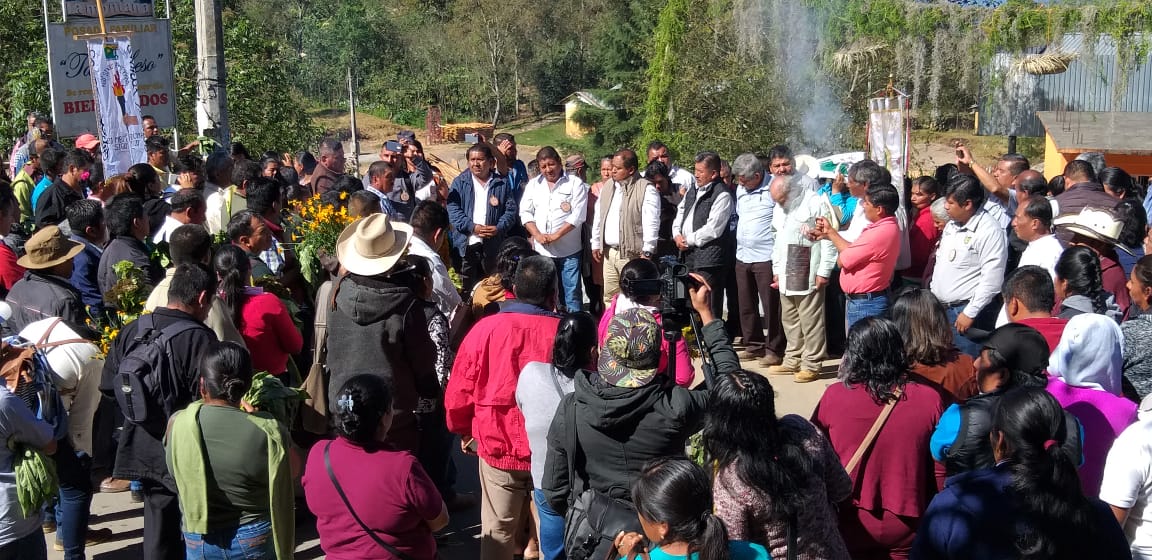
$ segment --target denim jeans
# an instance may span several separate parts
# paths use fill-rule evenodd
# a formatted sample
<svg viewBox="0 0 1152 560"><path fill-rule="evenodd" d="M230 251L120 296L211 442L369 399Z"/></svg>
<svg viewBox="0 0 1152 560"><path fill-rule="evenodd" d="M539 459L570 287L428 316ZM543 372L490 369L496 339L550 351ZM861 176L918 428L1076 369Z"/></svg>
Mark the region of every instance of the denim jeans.
<svg viewBox="0 0 1152 560"><path fill-rule="evenodd" d="M960 334L955 328L955 322L958 316L964 309L965 305L958 305L953 307L947 307L946 311L950 327L952 328L954 337L954 345L962 352L974 358L978 357L982 349L982 345L975 342Z"/></svg>
<svg viewBox="0 0 1152 560"><path fill-rule="evenodd" d="M857 322L865 318L873 316L882 316L888 308L888 296L884 295L867 299L855 299L847 298L846 303L846 310L847 326L849 330Z"/></svg>
<svg viewBox="0 0 1152 560"><path fill-rule="evenodd" d="M93 493L90 477L91 461L87 454L75 451L67 438L59 440L57 452L54 456L59 480L59 497L55 510L57 529L56 539L63 546L65 560L84 560L90 509Z"/></svg>
<svg viewBox="0 0 1152 560"><path fill-rule="evenodd" d="M47 560L47 550L43 533L38 527L35 531L24 537L15 540L5 545L0 545L0 560Z"/></svg>
<svg viewBox="0 0 1152 560"><path fill-rule="evenodd" d="M212 531L206 534L184 532L187 560L230 560L242 558L246 560L277 560L270 521L257 521L232 529Z"/></svg>
<svg viewBox="0 0 1152 560"><path fill-rule="evenodd" d="M533 499L539 515L539 544L542 560L564 560L566 557L564 549L564 539L565 517L554 512L548 503L542 490L533 489Z"/></svg>
<svg viewBox="0 0 1152 560"><path fill-rule="evenodd" d="M568 313L575 313L583 310L580 273L581 269L580 262L581 252L565 257L553 258L556 267L559 287L562 295L562 301Z"/></svg>

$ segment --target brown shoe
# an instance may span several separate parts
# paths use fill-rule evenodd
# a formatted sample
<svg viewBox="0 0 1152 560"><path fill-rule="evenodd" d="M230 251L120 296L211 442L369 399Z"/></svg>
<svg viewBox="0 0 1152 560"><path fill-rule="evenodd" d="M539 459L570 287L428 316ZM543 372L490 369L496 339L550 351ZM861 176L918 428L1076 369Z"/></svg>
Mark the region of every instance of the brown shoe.
<svg viewBox="0 0 1152 560"><path fill-rule="evenodd" d="M807 383L815 381L820 379L820 374L809 370L802 370L794 374L794 382L799 383Z"/></svg>
<svg viewBox="0 0 1152 560"><path fill-rule="evenodd" d="M759 352L753 351L745 350L738 353L738 358L742 361L747 361L756 360L761 358L765 355L763 352Z"/></svg>
<svg viewBox="0 0 1152 560"><path fill-rule="evenodd" d="M108 528L94 529L90 528L87 532L85 546L93 546L111 541L115 535L112 529ZM64 551L64 546L58 535L52 547L56 551Z"/></svg>
<svg viewBox="0 0 1152 560"><path fill-rule="evenodd" d="M799 372L798 368L782 365L776 365L769 367L767 371L771 375L793 375Z"/></svg>
<svg viewBox="0 0 1152 560"><path fill-rule="evenodd" d="M782 358L775 354L768 351L763 357L759 359L759 365L765 367L769 367L776 366L782 364Z"/></svg>
<svg viewBox="0 0 1152 560"><path fill-rule="evenodd" d="M130 481L115 479L110 477L103 480L100 486L100 492L105 493L118 493L128 491L130 488Z"/></svg>

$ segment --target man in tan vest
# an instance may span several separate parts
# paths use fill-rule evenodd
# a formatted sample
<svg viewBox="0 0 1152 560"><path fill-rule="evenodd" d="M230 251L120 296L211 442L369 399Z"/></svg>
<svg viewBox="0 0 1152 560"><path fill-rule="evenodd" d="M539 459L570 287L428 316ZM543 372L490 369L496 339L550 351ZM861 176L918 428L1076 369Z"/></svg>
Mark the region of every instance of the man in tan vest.
<svg viewBox="0 0 1152 560"><path fill-rule="evenodd" d="M630 260L637 258L650 258L655 250L659 232L660 214L660 195L652 184L638 175L638 160L634 150L622 149L612 157L612 180L603 187L597 204L591 242L593 259L604 264L604 303L608 306L619 290L621 268Z"/></svg>

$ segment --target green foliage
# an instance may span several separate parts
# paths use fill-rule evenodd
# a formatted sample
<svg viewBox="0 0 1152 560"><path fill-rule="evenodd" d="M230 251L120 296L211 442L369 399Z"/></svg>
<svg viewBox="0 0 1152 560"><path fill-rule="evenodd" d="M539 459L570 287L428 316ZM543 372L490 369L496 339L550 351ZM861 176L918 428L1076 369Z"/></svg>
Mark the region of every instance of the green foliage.
<svg viewBox="0 0 1152 560"><path fill-rule="evenodd" d="M661 136L674 149L680 147L686 139L676 137L675 129L669 126L674 118L674 108L671 102L671 91L675 75L680 72L678 56L684 41L685 21L689 17L690 0L669 0L661 11L655 32L653 54L648 70L648 93L644 108L644 118L642 124L642 145Z"/></svg>
<svg viewBox="0 0 1152 560"><path fill-rule="evenodd" d="M0 106L0 144L8 148L7 141L26 132L26 116L31 110L49 114L51 109L47 73L47 56L41 2L34 0L4 0L0 5L0 59L0 76L5 77L0 82L0 99L5 100Z"/></svg>

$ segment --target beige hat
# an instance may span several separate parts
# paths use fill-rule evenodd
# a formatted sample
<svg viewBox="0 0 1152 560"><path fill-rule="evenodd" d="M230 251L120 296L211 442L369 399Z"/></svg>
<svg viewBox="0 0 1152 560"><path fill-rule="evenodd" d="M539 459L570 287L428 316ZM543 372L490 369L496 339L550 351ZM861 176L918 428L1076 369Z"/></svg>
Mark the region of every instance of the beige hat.
<svg viewBox="0 0 1152 560"><path fill-rule="evenodd" d="M341 234L337 243L337 257L342 266L349 272L363 276L374 276L386 273L393 268L404 253L412 236L412 228L407 224L392 222L386 214L378 213L360 219L348 225Z"/></svg>
<svg viewBox="0 0 1152 560"><path fill-rule="evenodd" d="M1119 221L1110 210L1091 207L1084 207L1079 214L1065 215L1056 219L1055 223L1060 227L1070 232L1094 239L1113 245L1131 255L1132 251L1119 242L1119 237L1123 228L1123 222Z"/></svg>
<svg viewBox="0 0 1152 560"><path fill-rule="evenodd" d="M26 255L18 259L17 264L28 270L39 270L51 268L70 260L82 251L84 247L82 243L71 240L64 236L59 227L54 225L50 225L41 229L31 236L25 244Z"/></svg>

